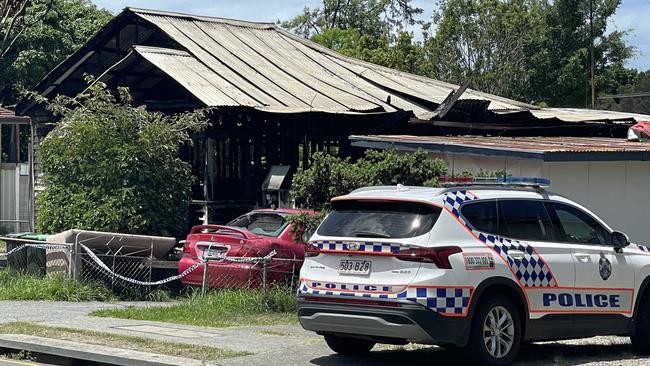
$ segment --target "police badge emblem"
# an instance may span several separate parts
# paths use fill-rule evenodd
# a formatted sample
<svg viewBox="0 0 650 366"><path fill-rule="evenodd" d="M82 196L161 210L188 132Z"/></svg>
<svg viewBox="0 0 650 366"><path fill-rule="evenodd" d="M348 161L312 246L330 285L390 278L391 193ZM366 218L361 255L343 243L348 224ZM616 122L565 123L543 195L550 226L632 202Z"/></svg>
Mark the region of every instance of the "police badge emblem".
<svg viewBox="0 0 650 366"><path fill-rule="evenodd" d="M604 253L601 252L601 257L599 261L599 271L600 275L603 280L606 280L611 276L612 270L611 262L605 257Z"/></svg>

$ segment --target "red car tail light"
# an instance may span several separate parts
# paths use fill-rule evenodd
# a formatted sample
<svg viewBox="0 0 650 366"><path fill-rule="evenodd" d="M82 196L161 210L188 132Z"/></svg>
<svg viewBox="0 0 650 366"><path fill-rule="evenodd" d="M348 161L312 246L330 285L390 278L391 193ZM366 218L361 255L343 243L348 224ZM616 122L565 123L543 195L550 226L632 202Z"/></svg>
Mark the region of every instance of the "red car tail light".
<svg viewBox="0 0 650 366"><path fill-rule="evenodd" d="M395 257L400 260L435 264L438 268L445 269L452 269L449 259L450 255L463 252L461 248L454 246L446 246L444 247L422 248L405 249L395 253Z"/></svg>
<svg viewBox="0 0 650 366"><path fill-rule="evenodd" d="M306 244L305 247L305 257L314 257L319 255L320 253L320 249L318 246L311 244Z"/></svg>
<svg viewBox="0 0 650 366"><path fill-rule="evenodd" d="M182 250L183 255L192 255L192 249L191 242L185 241L183 245Z"/></svg>

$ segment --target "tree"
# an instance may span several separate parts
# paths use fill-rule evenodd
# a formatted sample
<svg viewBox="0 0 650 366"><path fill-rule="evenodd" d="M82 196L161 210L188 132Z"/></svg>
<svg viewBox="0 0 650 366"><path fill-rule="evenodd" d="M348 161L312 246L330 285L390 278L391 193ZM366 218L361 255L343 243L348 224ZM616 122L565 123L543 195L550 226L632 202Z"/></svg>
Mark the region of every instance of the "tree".
<svg viewBox="0 0 650 366"><path fill-rule="evenodd" d="M314 41L344 55L367 61L373 63L403 71L414 73L419 73L421 69L421 48L419 44L413 40L413 34L403 31L396 34L392 43L390 37L381 35L377 40L367 35L363 35L355 28L347 29L333 28L324 30L320 33L313 36Z"/></svg>
<svg viewBox="0 0 650 366"><path fill-rule="evenodd" d="M9 3L25 3L26 7L13 26L13 30L9 30L0 24L0 36L12 34L12 46L7 48L0 59L0 105L9 105L17 102L22 90L30 90L53 68L79 48L95 33L110 20L112 16L108 11L99 9L88 0L21 0L17 1L5 0L0 0L0 12L2 7L2 1L9 1Z"/></svg>
<svg viewBox="0 0 650 366"><path fill-rule="evenodd" d="M422 13L422 9L411 5L411 0L323 0L322 6L314 9L306 7L301 14L288 21L281 22L281 26L291 30L295 33L306 38L319 34L328 29L356 29L361 34L370 36L374 39L387 35L394 31L402 31L408 25L413 25L417 23L416 16Z"/></svg>
<svg viewBox="0 0 650 366"><path fill-rule="evenodd" d="M283 25L304 36L351 57L457 84L471 80L471 88L544 106L584 106L589 94L589 47L591 42L588 23L590 12L588 0L559 0L551 2L544 0L442 0L430 23L415 21L419 9L406 2L360 0L350 1L324 0L321 8L305 9L304 13ZM596 79L597 93L611 94L626 83L624 64L635 52L624 40L627 31L607 31L607 24L620 4L620 0L593 0ZM405 25L421 25L424 36L423 42L414 40L413 33L405 31ZM390 5L400 4L401 12L389 13L375 10Z"/></svg>
<svg viewBox="0 0 650 366"><path fill-rule="evenodd" d="M424 73L432 77L460 84L471 78L473 88L486 92L511 97L517 99L527 99L532 66L528 54L536 47L535 42L544 36L545 25L543 15L546 7L543 3L535 1L519 0L502 1L498 0L448 0L441 3L441 7L434 15L435 35L426 38L424 49L426 62Z"/></svg>
<svg viewBox="0 0 650 366"><path fill-rule="evenodd" d="M446 174L447 170L446 164L441 159L429 159L421 149L411 154L400 154L393 150L373 151L369 150L361 160L352 163L349 158L343 159L318 152L313 155L309 169L299 169L295 175L292 183L291 192L298 206L321 210L327 207L331 198L346 194L357 188L370 185L394 185L399 184L415 186L434 186L438 184L437 178Z"/></svg>
<svg viewBox="0 0 650 366"><path fill-rule="evenodd" d="M589 77L590 63L589 48L591 43L589 22L590 14L590 1L556 0L545 14L546 34L541 43L532 55L535 67L531 82L534 93L530 98L555 106L587 106L590 94ZM596 89L598 93L612 94L619 86L611 71L623 68L624 62L634 55L634 49L626 45L624 38L628 31L607 31L607 24L620 4L621 0L593 0L594 54L595 52Z"/></svg>
<svg viewBox="0 0 650 366"><path fill-rule="evenodd" d="M138 234L161 235L181 235L185 230L192 180L190 165L179 158L180 145L190 142L190 133L204 129L209 124L205 119L206 110L202 110L171 116L148 111L145 106L135 107L130 104L131 98L127 89L120 88L116 99L101 82L93 82L87 93L73 97L58 96L47 106L51 112L63 118L43 141L41 147L41 160L45 190L37 196L36 205L38 212L37 231L53 233L73 228Z"/></svg>
<svg viewBox="0 0 650 366"><path fill-rule="evenodd" d="M620 87L616 90L616 94L650 93L650 71L640 72L636 70L622 70L615 74L620 80ZM604 109L627 112L646 114L650 114L650 96L638 96L630 98L608 99L599 102L598 107Z"/></svg>

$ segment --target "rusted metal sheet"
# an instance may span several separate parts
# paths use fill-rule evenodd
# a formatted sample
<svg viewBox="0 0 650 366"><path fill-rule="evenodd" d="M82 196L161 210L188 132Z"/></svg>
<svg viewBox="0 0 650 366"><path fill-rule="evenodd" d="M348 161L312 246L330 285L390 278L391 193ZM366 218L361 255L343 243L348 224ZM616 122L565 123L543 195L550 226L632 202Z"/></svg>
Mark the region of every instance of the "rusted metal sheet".
<svg viewBox="0 0 650 366"><path fill-rule="evenodd" d="M589 152L650 152L650 143L632 142L622 138L576 137L497 137L475 136L421 136L399 135L371 135L367 136L350 136L351 141L362 141L392 143L410 143L414 145L462 146L509 151L518 151L552 153L557 152L572 152L576 153Z"/></svg>

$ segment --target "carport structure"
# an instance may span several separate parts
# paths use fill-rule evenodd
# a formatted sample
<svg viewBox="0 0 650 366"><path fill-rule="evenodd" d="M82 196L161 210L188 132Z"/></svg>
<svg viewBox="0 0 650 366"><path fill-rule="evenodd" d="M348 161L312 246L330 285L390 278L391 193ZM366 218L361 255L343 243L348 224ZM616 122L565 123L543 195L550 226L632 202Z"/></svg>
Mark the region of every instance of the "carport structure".
<svg viewBox="0 0 650 366"><path fill-rule="evenodd" d="M315 151L335 152L343 156L354 155L347 137L353 134L445 134L469 131L495 132L522 135L535 128L535 135L577 134L623 135L629 124L641 117L629 114L610 114L599 111L579 111L546 109L419 76L397 71L343 56L312 42L291 34L272 23L260 23L132 8L126 8L81 48L47 75L36 88L41 95L50 98L58 94L75 95L87 87L83 75L91 74L111 87L129 86L136 104L145 104L150 109L171 113L212 106L212 128L195 137L195 144L183 150L184 158L191 162L198 181L194 188L194 202L201 212L209 211L203 221L218 222L235 212L241 212L261 202L263 180L273 165L290 166L289 175L308 163L309 156ZM42 106L26 99L16 108L20 114L32 116L37 128L37 138L42 138L56 121Z"/></svg>

